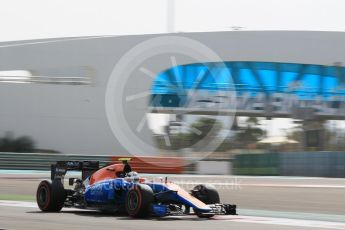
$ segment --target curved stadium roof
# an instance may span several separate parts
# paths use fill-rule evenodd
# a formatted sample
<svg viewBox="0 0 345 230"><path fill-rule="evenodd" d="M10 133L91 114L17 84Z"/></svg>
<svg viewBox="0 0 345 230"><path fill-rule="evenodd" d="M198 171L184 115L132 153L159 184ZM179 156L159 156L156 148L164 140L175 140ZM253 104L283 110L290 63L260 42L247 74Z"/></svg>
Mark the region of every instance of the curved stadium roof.
<svg viewBox="0 0 345 230"><path fill-rule="evenodd" d="M223 63L200 63L177 66L162 72L157 76L152 85L151 92L154 95L171 94L183 96L191 89L213 91L232 90L236 90L237 94L249 93L249 95L254 96L260 91L267 94L278 93L287 93L297 95L300 100L310 100L318 96L324 100L345 95L345 87L341 88L344 84L345 78L345 67L287 63L260 62L227 62Z"/></svg>

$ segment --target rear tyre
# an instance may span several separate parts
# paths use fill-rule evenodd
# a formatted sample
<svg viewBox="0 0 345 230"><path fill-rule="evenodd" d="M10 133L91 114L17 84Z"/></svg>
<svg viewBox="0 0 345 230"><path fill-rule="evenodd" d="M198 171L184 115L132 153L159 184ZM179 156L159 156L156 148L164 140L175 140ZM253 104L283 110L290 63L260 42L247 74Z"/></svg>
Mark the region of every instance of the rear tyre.
<svg viewBox="0 0 345 230"><path fill-rule="evenodd" d="M196 186L195 186L193 190L192 191L192 195L201 201L206 204L213 204L220 203L219 193L218 192L214 186L205 184L200 184ZM198 210L194 209L194 211L198 217L203 218L209 218L214 216L214 214L200 213Z"/></svg>
<svg viewBox="0 0 345 230"><path fill-rule="evenodd" d="M126 195L125 204L125 209L129 216L136 218L141 218L149 216L151 212L151 205L153 204L154 200L154 195L152 189L147 185L141 184L137 184L131 190L130 189Z"/></svg>
<svg viewBox="0 0 345 230"><path fill-rule="evenodd" d="M64 202L66 198L66 193L64 189L63 185L60 180L56 180L52 181L45 180L39 183L36 195L36 200L39 208L44 212L59 212L62 208L64 204Z"/></svg>

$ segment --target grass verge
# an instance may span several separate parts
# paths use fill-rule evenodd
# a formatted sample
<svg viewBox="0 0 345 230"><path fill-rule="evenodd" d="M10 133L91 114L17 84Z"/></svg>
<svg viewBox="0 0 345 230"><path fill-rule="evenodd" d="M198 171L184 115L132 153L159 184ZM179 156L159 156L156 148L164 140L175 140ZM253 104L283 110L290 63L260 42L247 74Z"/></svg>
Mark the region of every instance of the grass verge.
<svg viewBox="0 0 345 230"><path fill-rule="evenodd" d="M22 201L35 201L35 196L31 195L27 195L13 194L0 194L0 200L5 200Z"/></svg>

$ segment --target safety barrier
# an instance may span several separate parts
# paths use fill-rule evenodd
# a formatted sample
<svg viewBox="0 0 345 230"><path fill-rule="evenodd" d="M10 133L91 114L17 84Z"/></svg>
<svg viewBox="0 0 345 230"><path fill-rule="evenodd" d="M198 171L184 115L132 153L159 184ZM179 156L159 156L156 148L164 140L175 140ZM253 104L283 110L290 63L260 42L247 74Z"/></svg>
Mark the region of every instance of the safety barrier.
<svg viewBox="0 0 345 230"><path fill-rule="evenodd" d="M197 174L210 175L228 175L232 173L232 168L230 160L226 160L212 159L214 160L210 160L200 161L196 162L196 166L195 171Z"/></svg>
<svg viewBox="0 0 345 230"><path fill-rule="evenodd" d="M57 161L68 160L74 160L79 161L87 160L100 161L100 165L103 166L111 162L111 156L98 156L92 155L94 156L85 155L87 156L77 155L51 154L29 153L0 153L0 169L15 169L38 170L45 170L50 169L50 165Z"/></svg>
<svg viewBox="0 0 345 230"><path fill-rule="evenodd" d="M184 169L185 164L184 160L182 158L172 157L132 157L131 160L131 166L134 171L136 171L146 173L183 173L185 169L185 167ZM120 162L120 158L126 157L124 156L114 156L116 157L112 157L112 161L115 162Z"/></svg>
<svg viewBox="0 0 345 230"><path fill-rule="evenodd" d="M291 176L297 176L304 175L302 176L333 177L345 177L345 153L341 152L315 152L311 153L305 152L298 153L292 153L280 154L280 171L282 175Z"/></svg>
<svg viewBox="0 0 345 230"><path fill-rule="evenodd" d="M145 173L190 173L213 174L225 174L248 175L262 175L299 176L334 177L345 178L345 152L298 152L296 153L277 153L255 154L242 154L238 155L232 160L206 159L209 161L195 162L191 159L192 164L187 164L182 158L170 157L132 157L131 164L134 170ZM91 160L100 161L100 165L104 166L108 164L119 162L119 158L124 156L75 155L55 154L23 153L0 153L0 169L9 169L46 170L50 169L50 165L59 160Z"/></svg>
<svg viewBox="0 0 345 230"><path fill-rule="evenodd" d="M100 161L100 165L103 166L113 163L119 162L118 159L121 158L129 156L110 156L88 155L73 155L57 154L23 153L0 153L0 169L14 169L37 170L46 170L50 169L50 165L57 161L66 160L64 161L70 160L83 161L85 160ZM144 173L180 173L184 172L187 168L183 160L179 158L165 157L131 157L131 163L133 170Z"/></svg>
<svg viewBox="0 0 345 230"><path fill-rule="evenodd" d="M233 173L237 175L268 175L272 176L276 175L280 175L279 164L279 154L271 153L267 153L269 154L247 154L237 155L233 161L232 168L233 166Z"/></svg>
<svg viewBox="0 0 345 230"><path fill-rule="evenodd" d="M345 152L295 152L293 153L277 153L255 154L251 154L237 155L233 161L233 173L239 175L265 175L294 176L332 177L345 178Z"/></svg>

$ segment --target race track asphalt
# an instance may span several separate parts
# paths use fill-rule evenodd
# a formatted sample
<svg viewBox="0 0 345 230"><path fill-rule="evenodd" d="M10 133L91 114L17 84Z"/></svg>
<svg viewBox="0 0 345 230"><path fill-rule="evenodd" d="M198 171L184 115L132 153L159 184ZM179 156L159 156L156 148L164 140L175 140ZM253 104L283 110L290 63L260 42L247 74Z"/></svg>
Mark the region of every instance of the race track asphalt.
<svg viewBox="0 0 345 230"><path fill-rule="evenodd" d="M103 215L95 211L89 211L69 209L65 209L60 213L41 213L33 202L28 205L24 202L13 205L0 201L0 229L127 229L255 229L345 229L345 179L309 178L281 177L254 177L182 175L170 175L167 179L177 183L187 189L192 189L197 183L209 183L218 188L223 203L233 203L238 205L239 216L231 216L219 217L209 220L200 219L194 216L176 217L169 217L161 219L136 220L123 216L111 216ZM0 200L4 197L33 197L40 180L48 177L49 173L13 174L0 172ZM144 175L150 180L153 175Z"/></svg>

